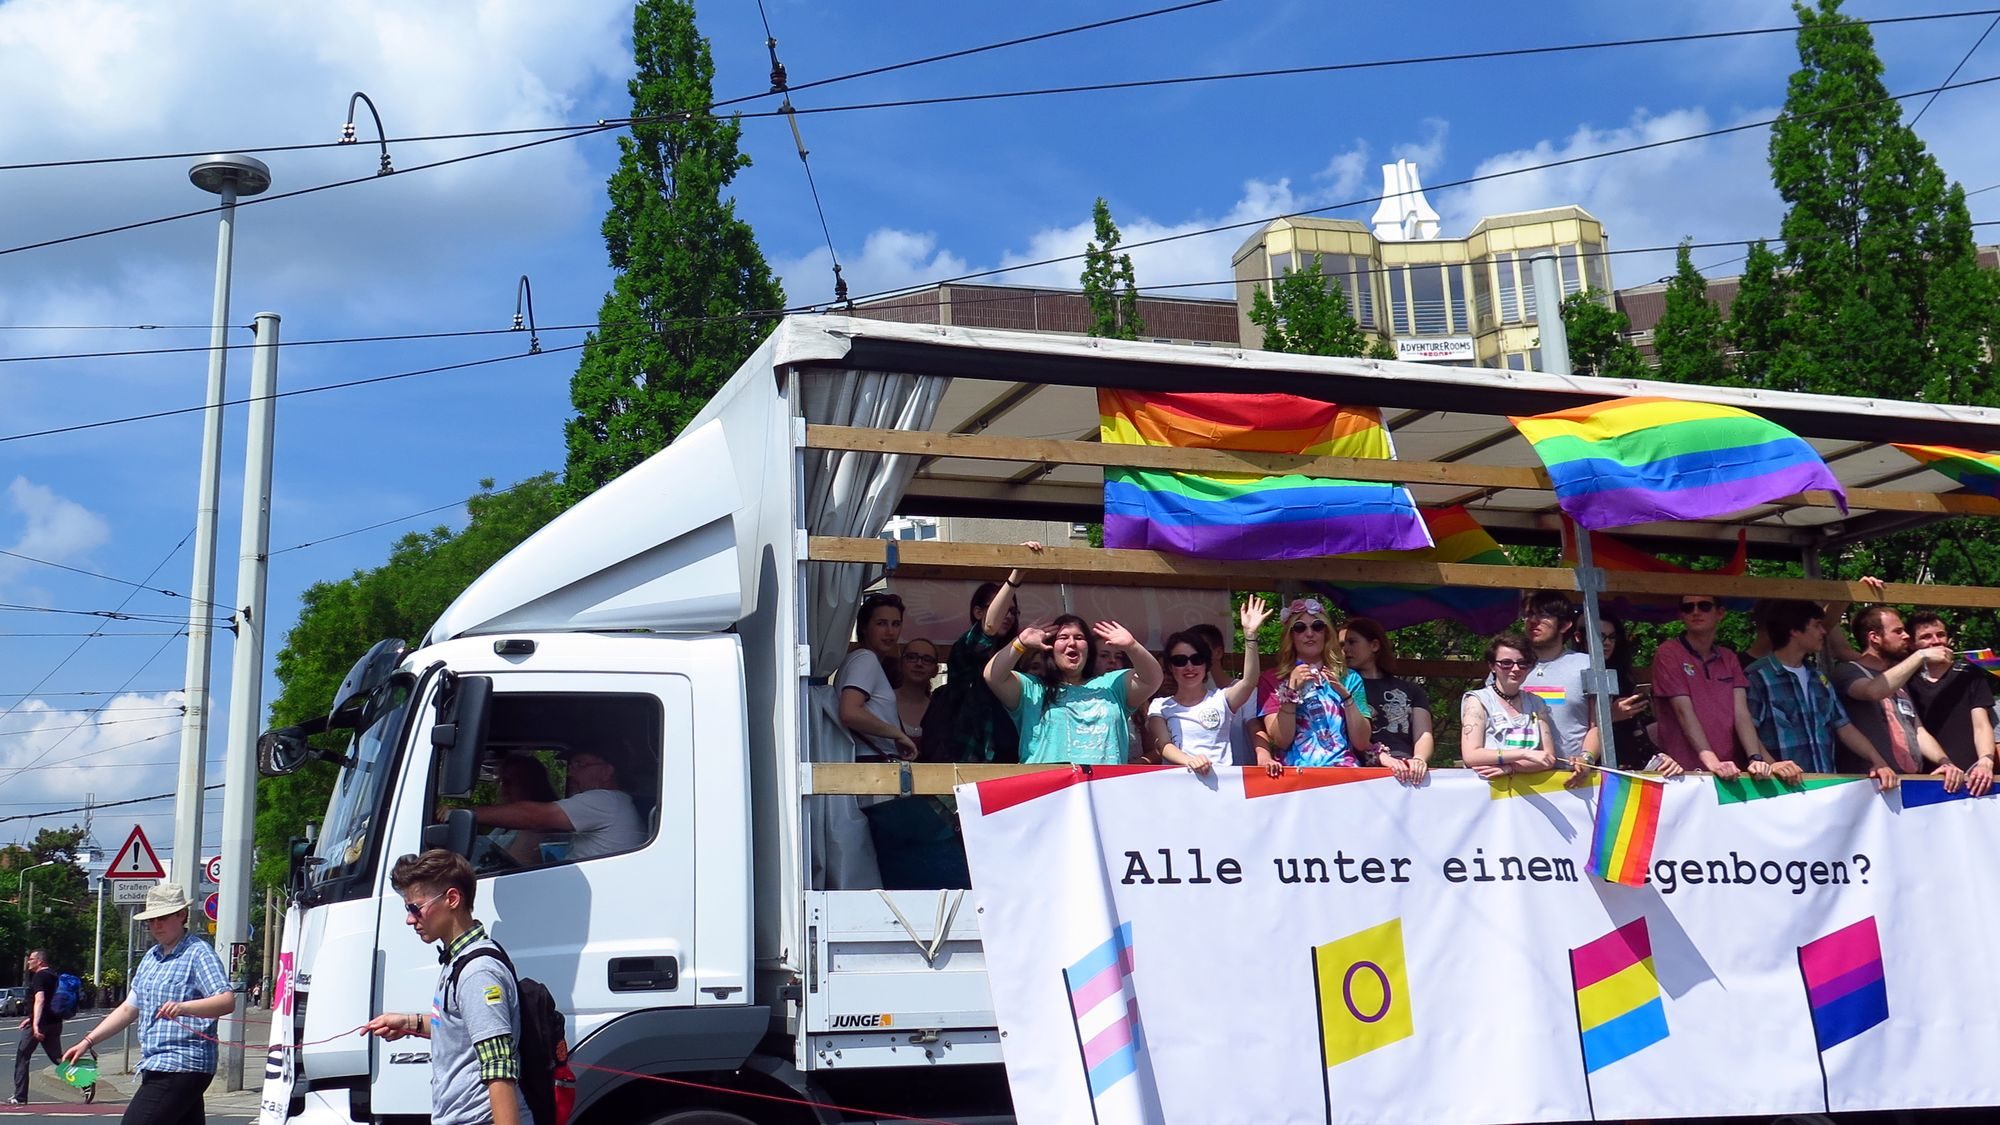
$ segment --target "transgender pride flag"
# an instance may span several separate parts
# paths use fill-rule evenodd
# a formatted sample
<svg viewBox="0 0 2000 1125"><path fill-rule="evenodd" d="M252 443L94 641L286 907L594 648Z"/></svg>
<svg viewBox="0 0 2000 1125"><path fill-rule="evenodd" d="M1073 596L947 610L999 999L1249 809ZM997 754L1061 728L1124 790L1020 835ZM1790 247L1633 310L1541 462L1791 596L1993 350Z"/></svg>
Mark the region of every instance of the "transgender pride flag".
<svg viewBox="0 0 2000 1125"><path fill-rule="evenodd" d="M1133 969L1132 926L1129 922L1119 926L1111 937L1063 970L1080 1053L1095 1111L1096 1102L1106 1091L1137 1072L1142 1044L1137 1006L1130 979Z"/></svg>

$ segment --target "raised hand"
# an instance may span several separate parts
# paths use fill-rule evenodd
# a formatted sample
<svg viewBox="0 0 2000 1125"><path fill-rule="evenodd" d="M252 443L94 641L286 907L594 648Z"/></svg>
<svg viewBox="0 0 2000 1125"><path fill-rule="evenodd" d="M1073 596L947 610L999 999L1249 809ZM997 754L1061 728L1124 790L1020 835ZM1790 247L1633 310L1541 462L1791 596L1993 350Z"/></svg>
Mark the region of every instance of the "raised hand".
<svg viewBox="0 0 2000 1125"><path fill-rule="evenodd" d="M1044 651L1048 649L1047 634L1045 628L1041 626L1026 626L1021 629L1015 638L1025 648L1037 651Z"/></svg>
<svg viewBox="0 0 2000 1125"><path fill-rule="evenodd" d="M1271 611L1269 605L1260 597L1254 594L1247 597L1241 609L1240 622L1244 636L1246 648L1255 642L1255 633L1270 617Z"/></svg>
<svg viewBox="0 0 2000 1125"><path fill-rule="evenodd" d="M1136 639L1130 631L1116 621L1099 621L1092 626L1092 630L1100 642L1113 648L1124 649L1137 644Z"/></svg>

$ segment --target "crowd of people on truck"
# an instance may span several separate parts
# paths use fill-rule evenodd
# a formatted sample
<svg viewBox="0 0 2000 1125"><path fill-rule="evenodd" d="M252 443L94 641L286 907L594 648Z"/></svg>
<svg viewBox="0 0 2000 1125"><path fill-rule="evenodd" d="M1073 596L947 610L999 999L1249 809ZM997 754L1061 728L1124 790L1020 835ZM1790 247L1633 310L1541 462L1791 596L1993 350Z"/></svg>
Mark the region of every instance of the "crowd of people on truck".
<svg viewBox="0 0 2000 1125"><path fill-rule="evenodd" d="M1280 609L1276 666L1266 667L1256 639L1273 608L1257 595L1244 599L1237 623L1246 642L1240 678L1222 667L1225 639L1213 624L1172 633L1157 656L1121 624L1065 614L1045 623L1021 623L1016 600L1023 575L1017 570L974 591L967 628L942 660L929 640L901 641L904 605L894 593L868 594L856 614L857 645L835 675L841 721L857 741L860 760L1097 765L1155 761L1206 774L1215 767L1379 767L1420 785L1438 751L1433 699L1424 684L1398 676L1393 641L1381 624L1360 615L1339 620L1319 597L1299 597ZM1615 680L1608 745L1591 692L1583 611L1564 592L1540 591L1523 597L1520 629L1491 638L1484 649L1485 679L1460 697L1458 762L1485 777L1564 770L1579 784L1610 749L1624 768L1797 782L1807 773L1865 773L1887 790L1903 775L1938 773L1951 791L1987 792L1995 769L1995 700L1987 672L1959 658L1942 617L1868 604L1843 621L1844 607L1773 598L1751 606L1756 641L1741 655L1717 639L1729 607L1710 593L1694 592L1677 600L1678 633L1658 644L1643 678L1623 620L1607 612L1597 624L1607 671Z"/></svg>

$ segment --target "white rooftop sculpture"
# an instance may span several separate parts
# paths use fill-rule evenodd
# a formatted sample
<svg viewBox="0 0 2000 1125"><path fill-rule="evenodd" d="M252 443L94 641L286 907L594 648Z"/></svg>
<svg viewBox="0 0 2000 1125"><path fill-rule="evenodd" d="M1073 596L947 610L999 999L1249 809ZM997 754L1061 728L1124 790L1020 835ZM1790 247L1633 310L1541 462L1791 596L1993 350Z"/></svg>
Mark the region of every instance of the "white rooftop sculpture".
<svg viewBox="0 0 2000 1125"><path fill-rule="evenodd" d="M1437 239L1440 234L1440 218L1424 198L1417 166L1406 158L1382 166L1384 181L1383 199L1372 219L1374 233L1381 241L1408 241Z"/></svg>

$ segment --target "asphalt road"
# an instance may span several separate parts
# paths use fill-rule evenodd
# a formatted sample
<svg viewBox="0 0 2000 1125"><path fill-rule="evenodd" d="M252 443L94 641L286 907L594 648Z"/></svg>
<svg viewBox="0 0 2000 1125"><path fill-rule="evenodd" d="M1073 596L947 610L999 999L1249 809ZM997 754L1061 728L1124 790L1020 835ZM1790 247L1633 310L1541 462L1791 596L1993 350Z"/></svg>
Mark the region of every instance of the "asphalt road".
<svg viewBox="0 0 2000 1125"><path fill-rule="evenodd" d="M83 1104L81 1094L54 1077L46 1057L37 1051L30 1081L29 1106L0 1105L0 1120L8 1124L38 1122L56 1123L92 1119L115 1119L123 1115L127 1091L137 1079L120 1073L127 1030L96 1046L105 1080L100 1082L93 1104ZM225 1094L219 1078L207 1096L209 1125L250 1125L256 1114L246 1107L254 1104L254 1093ZM90 1010L66 1022L62 1035L65 1047L93 1029L107 1012ZM268 1038L268 1012L252 1009L249 1015L248 1043L263 1044ZM264 1056L261 1046L246 1052L245 1070L252 1075L251 1090L261 1084ZM0 1042L12 1049L18 1042L17 1019L0 1020ZM137 1061L139 1047L135 1036L132 1043L133 1062ZM12 1050L8 1050L3 1063L12 1063ZM11 1071L6 1076L11 1094Z"/></svg>

